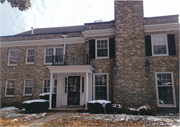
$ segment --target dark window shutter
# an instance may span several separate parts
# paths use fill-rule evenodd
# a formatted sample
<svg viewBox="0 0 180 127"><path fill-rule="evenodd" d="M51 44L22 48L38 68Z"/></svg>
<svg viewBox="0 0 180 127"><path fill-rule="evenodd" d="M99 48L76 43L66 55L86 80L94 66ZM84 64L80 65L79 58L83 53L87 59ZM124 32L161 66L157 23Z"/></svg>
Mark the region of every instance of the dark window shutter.
<svg viewBox="0 0 180 127"><path fill-rule="evenodd" d="M175 42L175 38L174 34L169 34L167 35L168 41L169 55L176 55L176 51Z"/></svg>
<svg viewBox="0 0 180 127"><path fill-rule="evenodd" d="M152 56L152 52L151 41L151 36L145 36L145 44L146 52L146 56Z"/></svg>
<svg viewBox="0 0 180 127"><path fill-rule="evenodd" d="M111 58L115 58L115 38L110 38L109 41L109 57Z"/></svg>
<svg viewBox="0 0 180 127"><path fill-rule="evenodd" d="M90 58L95 58L95 40L90 40L89 43L89 52Z"/></svg>

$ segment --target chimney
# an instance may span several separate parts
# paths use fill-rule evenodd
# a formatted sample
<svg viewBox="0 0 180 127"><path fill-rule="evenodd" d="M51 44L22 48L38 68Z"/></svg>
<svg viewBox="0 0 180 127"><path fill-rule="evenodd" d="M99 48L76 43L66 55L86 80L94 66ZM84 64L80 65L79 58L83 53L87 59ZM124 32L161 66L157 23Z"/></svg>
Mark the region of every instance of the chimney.
<svg viewBox="0 0 180 127"><path fill-rule="evenodd" d="M35 34L33 32L33 27L31 27L31 34Z"/></svg>
<svg viewBox="0 0 180 127"><path fill-rule="evenodd" d="M100 20L96 20L94 21L95 23L102 22L101 18Z"/></svg>

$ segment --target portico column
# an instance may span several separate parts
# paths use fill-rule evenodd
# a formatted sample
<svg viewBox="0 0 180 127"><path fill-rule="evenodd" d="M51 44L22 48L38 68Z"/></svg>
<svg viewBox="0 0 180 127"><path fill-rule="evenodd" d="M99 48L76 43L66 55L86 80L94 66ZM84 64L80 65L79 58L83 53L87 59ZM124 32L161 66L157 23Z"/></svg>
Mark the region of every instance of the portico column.
<svg viewBox="0 0 180 127"><path fill-rule="evenodd" d="M87 111L87 107L88 97L88 72L86 72L86 104L85 108Z"/></svg>
<svg viewBox="0 0 180 127"><path fill-rule="evenodd" d="M51 73L50 84L50 88L49 101L49 109L52 109L51 105L52 101L52 96L53 84L53 73Z"/></svg>

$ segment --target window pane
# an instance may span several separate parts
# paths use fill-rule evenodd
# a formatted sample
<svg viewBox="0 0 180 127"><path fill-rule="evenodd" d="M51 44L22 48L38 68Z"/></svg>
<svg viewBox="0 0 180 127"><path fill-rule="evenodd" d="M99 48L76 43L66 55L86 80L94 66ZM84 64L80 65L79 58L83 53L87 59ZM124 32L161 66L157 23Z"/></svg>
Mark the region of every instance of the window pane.
<svg viewBox="0 0 180 127"><path fill-rule="evenodd" d="M99 57L103 57L107 56L107 49L97 49L97 56Z"/></svg>
<svg viewBox="0 0 180 127"><path fill-rule="evenodd" d="M25 94L32 94L32 87L26 87L25 90Z"/></svg>
<svg viewBox="0 0 180 127"><path fill-rule="evenodd" d="M35 60L34 61L35 55L35 50L33 49L28 49L27 62L34 62Z"/></svg>
<svg viewBox="0 0 180 127"><path fill-rule="evenodd" d="M9 63L10 64L17 64L18 58L18 50L10 50Z"/></svg>
<svg viewBox="0 0 180 127"><path fill-rule="evenodd" d="M166 40L167 36L165 35L152 35L153 46L154 54L166 54L167 53L166 50L166 45L167 41L166 43L167 39Z"/></svg>
<svg viewBox="0 0 180 127"><path fill-rule="evenodd" d="M160 87L158 88L159 98L159 104L174 104L173 100L173 96L172 87Z"/></svg>
<svg viewBox="0 0 180 127"><path fill-rule="evenodd" d="M97 57L107 57L108 53L107 40L98 40L97 43Z"/></svg>
<svg viewBox="0 0 180 127"><path fill-rule="evenodd" d="M84 77L82 77L82 94L84 91Z"/></svg>
<svg viewBox="0 0 180 127"><path fill-rule="evenodd" d="M96 94L95 98L96 100L103 99L103 100L107 100L107 87L100 87L96 86L95 89L95 96Z"/></svg>
<svg viewBox="0 0 180 127"><path fill-rule="evenodd" d="M14 95L14 88L7 88L6 96L7 95Z"/></svg>

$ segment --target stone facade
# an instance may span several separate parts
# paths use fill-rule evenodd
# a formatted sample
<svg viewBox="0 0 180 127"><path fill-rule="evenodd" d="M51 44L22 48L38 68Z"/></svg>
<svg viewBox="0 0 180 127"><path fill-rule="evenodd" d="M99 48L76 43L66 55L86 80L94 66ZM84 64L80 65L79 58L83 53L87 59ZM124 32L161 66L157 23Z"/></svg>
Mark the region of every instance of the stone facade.
<svg viewBox="0 0 180 127"><path fill-rule="evenodd" d="M113 102L137 107L141 105L147 104L157 107L156 87L155 78L155 72L173 72L177 107L179 107L179 56L178 58L179 50L179 31L176 30L144 33L144 25L148 25L172 23L178 23L178 15L148 18L144 18L143 13L143 1L115 1L115 20L107 22L91 23L85 23L83 31L75 32L56 33L12 36L1 37L1 42L9 42L13 43L15 41L55 39L62 38L62 35L67 34L69 38L73 38L84 37L84 43L80 43L66 44L65 63L67 66L72 65L84 65L83 56L85 53L89 58L90 42L92 40L106 38L115 38L115 58L101 59L90 59L90 65L94 67L93 73L98 73L101 68L103 73L109 73L109 100ZM50 78L50 72L44 62L44 58L45 48L52 47L63 47L65 44L54 44L52 45L43 45L8 47L1 47L1 102L5 104L9 103L18 102L20 103L26 100L39 98L38 94L42 93L43 85L43 78ZM172 56L161 56L157 57L151 56L146 56L145 41L145 35L153 35L156 34L175 34L176 55ZM5 97L5 88L7 79L16 79L15 93L15 97ZM17 66L7 66L8 62L8 54L10 49L18 49L18 62ZM34 79L33 88L33 93L31 97L23 96L24 82L25 79ZM86 31L103 30L106 29L115 29L114 34L100 35L89 37L84 36L83 32ZM35 49L35 64L25 64L26 56L26 49L33 48ZM54 74L54 78L58 76ZM149 65L147 66L148 61ZM30 73L30 75L26 74Z"/></svg>

